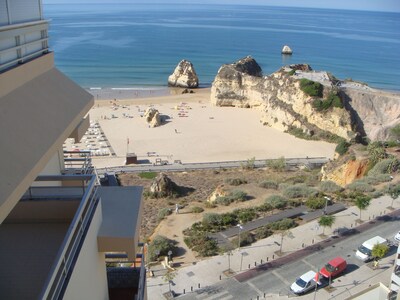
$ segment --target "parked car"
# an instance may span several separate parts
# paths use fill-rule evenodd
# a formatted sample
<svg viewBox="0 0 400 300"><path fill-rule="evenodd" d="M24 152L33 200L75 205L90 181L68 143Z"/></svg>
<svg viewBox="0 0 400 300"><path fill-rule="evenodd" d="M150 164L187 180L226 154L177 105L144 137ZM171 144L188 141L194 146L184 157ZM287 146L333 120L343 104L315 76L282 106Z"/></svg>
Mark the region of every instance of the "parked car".
<svg viewBox="0 0 400 300"><path fill-rule="evenodd" d="M290 289L295 293L298 294L302 294L316 287L317 283L315 280L316 274L317 273L313 271L309 271L297 278L295 282L291 285Z"/></svg>
<svg viewBox="0 0 400 300"><path fill-rule="evenodd" d="M394 237L394 239L396 243L400 243L400 230Z"/></svg>
<svg viewBox="0 0 400 300"><path fill-rule="evenodd" d="M358 249L355 256L365 262L370 260L373 258L372 254L372 250L375 245L382 244L387 244L388 242L386 239L379 236L374 236L376 237L371 238L358 247Z"/></svg>
<svg viewBox="0 0 400 300"><path fill-rule="evenodd" d="M336 257L328 262L319 272L323 277L328 278L332 278L337 276L344 272L347 266L347 264L346 260L341 257Z"/></svg>

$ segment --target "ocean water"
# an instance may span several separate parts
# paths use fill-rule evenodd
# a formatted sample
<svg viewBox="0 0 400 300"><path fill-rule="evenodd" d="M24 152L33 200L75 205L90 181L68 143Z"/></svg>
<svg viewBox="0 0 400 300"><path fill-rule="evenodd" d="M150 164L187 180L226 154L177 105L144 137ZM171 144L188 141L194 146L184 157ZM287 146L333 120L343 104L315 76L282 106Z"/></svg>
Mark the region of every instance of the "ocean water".
<svg viewBox="0 0 400 300"><path fill-rule="evenodd" d="M391 90L400 90L400 13L393 13L258 6L229 5L97 4L48 4L44 6L45 17L50 19L50 44L55 53L56 66L83 87L120 87L124 88L166 86L168 77L181 59L188 59L193 63L201 85L210 85L222 64L231 63L248 55L253 56L262 67L264 74L270 74L284 65L295 63L308 63L316 70L327 70L340 79L350 78L367 83L371 86ZM294 50L293 56L282 56L280 52L285 43Z"/></svg>

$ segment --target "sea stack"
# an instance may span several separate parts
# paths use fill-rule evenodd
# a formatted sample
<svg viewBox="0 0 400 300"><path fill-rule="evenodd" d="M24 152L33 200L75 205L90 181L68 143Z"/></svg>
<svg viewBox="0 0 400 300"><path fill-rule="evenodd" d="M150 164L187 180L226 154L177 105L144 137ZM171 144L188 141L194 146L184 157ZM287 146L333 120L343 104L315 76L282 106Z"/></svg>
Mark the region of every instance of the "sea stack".
<svg viewBox="0 0 400 300"><path fill-rule="evenodd" d="M197 88L199 84L199 80L197 75L191 62L186 60L183 60L179 62L179 63L172 74L169 76L168 81L168 86L176 87L191 88Z"/></svg>
<svg viewBox="0 0 400 300"><path fill-rule="evenodd" d="M293 52L291 48L287 45L285 45L282 49L281 53L287 55L292 55Z"/></svg>

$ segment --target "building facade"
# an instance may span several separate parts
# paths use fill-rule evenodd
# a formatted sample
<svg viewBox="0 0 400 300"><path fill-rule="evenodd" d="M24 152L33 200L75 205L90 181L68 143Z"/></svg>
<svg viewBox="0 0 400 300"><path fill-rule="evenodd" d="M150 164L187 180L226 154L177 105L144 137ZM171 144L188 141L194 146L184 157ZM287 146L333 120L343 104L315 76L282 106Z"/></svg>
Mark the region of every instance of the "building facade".
<svg viewBox="0 0 400 300"><path fill-rule="evenodd" d="M101 187L91 164L90 154L86 152L67 153L63 151L63 143L68 137L79 141L90 126L88 113L94 102L93 97L63 74L55 67L53 54L49 48L48 21L43 18L42 2L38 0L0 0L0 167L1 173L0 190L0 294L3 299L146 299L145 270L142 249L138 239L142 212L142 187Z"/></svg>

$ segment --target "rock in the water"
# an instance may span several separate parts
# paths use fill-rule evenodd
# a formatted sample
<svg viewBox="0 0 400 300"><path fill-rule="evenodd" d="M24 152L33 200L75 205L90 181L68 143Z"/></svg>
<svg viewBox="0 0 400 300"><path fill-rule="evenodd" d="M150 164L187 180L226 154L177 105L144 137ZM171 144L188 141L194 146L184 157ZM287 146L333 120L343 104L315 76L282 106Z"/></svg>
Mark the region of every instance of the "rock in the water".
<svg viewBox="0 0 400 300"><path fill-rule="evenodd" d="M177 186L166 174L162 173L160 173L153 181L150 187L150 192L156 197L164 197L171 196L177 193Z"/></svg>
<svg viewBox="0 0 400 300"><path fill-rule="evenodd" d="M293 52L291 48L287 45L285 45L282 50L281 52L282 54L291 55Z"/></svg>
<svg viewBox="0 0 400 300"><path fill-rule="evenodd" d="M168 85L171 86L175 87L192 88L197 88L199 84L199 80L192 63L186 60L183 60L179 62L179 63L172 74L169 76L168 81Z"/></svg>
<svg viewBox="0 0 400 300"><path fill-rule="evenodd" d="M144 116L146 120L147 123L152 127L157 127L161 125L161 123L162 123L160 114L158 110L150 107L145 111Z"/></svg>

